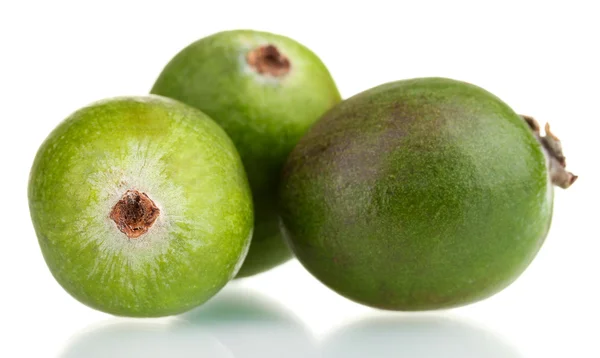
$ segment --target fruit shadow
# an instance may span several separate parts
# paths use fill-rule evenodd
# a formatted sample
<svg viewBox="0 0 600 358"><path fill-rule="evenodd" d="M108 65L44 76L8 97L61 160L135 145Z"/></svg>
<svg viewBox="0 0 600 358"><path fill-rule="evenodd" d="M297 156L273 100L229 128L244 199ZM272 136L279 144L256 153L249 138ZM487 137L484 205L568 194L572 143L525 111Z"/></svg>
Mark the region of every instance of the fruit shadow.
<svg viewBox="0 0 600 358"><path fill-rule="evenodd" d="M123 358L128 357L160 358L175 357L181 358L194 357L228 358L271 357L317 357L317 349L312 337L299 320L283 307L253 290L239 287L227 287L209 301L200 307L176 317L165 319L135 319L113 318L105 323L88 328L74 336L58 358L93 358L100 357Z"/></svg>
<svg viewBox="0 0 600 358"><path fill-rule="evenodd" d="M322 358L334 358L375 357L379 358L396 357L416 358L433 357L456 358L524 358L517 350L494 333L484 328L457 318L451 318L441 315L416 314L398 316L394 314L387 316L371 316L343 326L324 340L322 348Z"/></svg>
<svg viewBox="0 0 600 358"><path fill-rule="evenodd" d="M289 310L278 303L251 289L229 284L227 288L217 295L214 299L199 307L180 316L181 320L187 324L203 328L209 331L231 350L235 357L285 358L304 358L317 356L317 344L311 333L297 317Z"/></svg>

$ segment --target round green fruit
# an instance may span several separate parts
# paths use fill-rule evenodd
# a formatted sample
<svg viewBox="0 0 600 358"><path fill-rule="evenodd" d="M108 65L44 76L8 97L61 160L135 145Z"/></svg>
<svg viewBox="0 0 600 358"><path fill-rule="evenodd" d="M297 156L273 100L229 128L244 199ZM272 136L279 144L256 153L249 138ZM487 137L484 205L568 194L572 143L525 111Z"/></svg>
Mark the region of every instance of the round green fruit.
<svg viewBox="0 0 600 358"><path fill-rule="evenodd" d="M291 154L285 167L281 187L281 212L285 235L298 259L319 280L342 295L369 306L393 310L425 310L460 306L486 298L506 287L522 273L540 249L550 227L553 201L553 180L565 188L576 178L564 170L564 161L557 138L540 137L538 124L529 117L525 120L494 95L474 85L444 78L422 78L395 82L376 87L349 98L323 116L301 140Z"/></svg>
<svg viewBox="0 0 600 358"><path fill-rule="evenodd" d="M247 252L252 234L253 216L251 193L241 160L232 142L221 128L202 112L179 102L157 96L113 98L94 103L75 112L58 126L41 145L32 167L28 191L31 216L44 258L56 280L74 297L88 306L115 315L145 317L172 315L186 311L206 301L222 288L237 272Z"/></svg>
<svg viewBox="0 0 600 358"><path fill-rule="evenodd" d="M281 170L287 157L299 139L320 116L342 99L328 70L319 58L306 47L287 37L265 32L246 30L236 30L217 33L194 42L178 53L165 67L150 92L176 99L200 109L222 126L234 142L243 161L253 193L255 213L255 222L251 248L237 277L248 276L265 271L288 260L292 255L281 237L278 221L277 202L277 190Z"/></svg>

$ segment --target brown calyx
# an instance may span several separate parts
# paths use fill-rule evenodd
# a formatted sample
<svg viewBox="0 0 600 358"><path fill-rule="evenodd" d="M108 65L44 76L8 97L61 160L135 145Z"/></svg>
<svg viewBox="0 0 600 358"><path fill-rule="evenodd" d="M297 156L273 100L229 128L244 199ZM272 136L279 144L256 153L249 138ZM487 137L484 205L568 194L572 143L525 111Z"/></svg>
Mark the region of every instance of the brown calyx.
<svg viewBox="0 0 600 358"><path fill-rule="evenodd" d="M160 213L159 209L151 199L147 195L136 190L127 190L119 201L114 206L109 216L116 224L118 229L126 235L129 239L137 238L146 233L150 229L157 219Z"/></svg>
<svg viewBox="0 0 600 358"><path fill-rule="evenodd" d="M547 122L544 129L545 131L545 136L542 136L540 132L540 127L537 121L533 117L522 115L520 116L525 120L532 130L535 136L544 149L545 153L549 159L551 180L553 184L564 189L569 188L577 179L579 177L566 170L566 158L563 153L562 145L558 137L557 137L550 131L550 126Z"/></svg>
<svg viewBox="0 0 600 358"><path fill-rule="evenodd" d="M267 45L265 46L261 46L252 50L247 53L246 58L247 63L257 72L261 74L267 74L276 77L281 77L285 75L290 71L291 65L289 59L285 56L273 45Z"/></svg>

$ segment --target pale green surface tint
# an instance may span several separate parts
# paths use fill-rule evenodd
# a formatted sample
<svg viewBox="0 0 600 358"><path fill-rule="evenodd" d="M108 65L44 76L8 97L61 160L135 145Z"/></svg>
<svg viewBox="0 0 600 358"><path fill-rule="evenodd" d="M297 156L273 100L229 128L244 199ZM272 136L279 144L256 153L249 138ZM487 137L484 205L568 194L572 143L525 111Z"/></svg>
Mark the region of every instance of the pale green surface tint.
<svg viewBox="0 0 600 358"><path fill-rule="evenodd" d="M151 92L176 99L200 109L222 126L233 140L242 158L253 191L256 214L255 230L250 251L239 276L248 276L268 269L289 259L291 255L280 235L276 205L276 195L281 169L287 156L300 138L321 115L342 99L328 70L318 57L304 46L286 37L264 32L245 30L219 32L193 43L175 56L166 66L158 78ZM291 62L290 72L284 76L276 77L260 74L252 69L246 62L246 53L264 45L273 45Z"/></svg>
<svg viewBox="0 0 600 358"><path fill-rule="evenodd" d="M118 315L139 316L159 316L182 312L207 300L234 276L247 251L252 231L253 215L250 190L239 156L230 140L221 128L201 112L178 102L157 96L112 99L95 103L76 112L54 130L40 148L31 171L29 190L31 215L46 262L59 283L78 300L97 309ZM147 194L161 210L160 216L149 232L136 239L128 239L108 216L112 207L127 189L135 189Z"/></svg>
<svg viewBox="0 0 600 358"><path fill-rule="evenodd" d="M552 217L552 188L549 182L544 154L526 123L502 101L478 87L449 79L431 78L395 82L366 91L347 100L330 112L311 129L292 153L286 166L282 187L282 214L290 243L299 260L321 281L343 295L361 303L386 309L417 310L459 306L485 298L504 288L520 275L537 253L546 236Z"/></svg>

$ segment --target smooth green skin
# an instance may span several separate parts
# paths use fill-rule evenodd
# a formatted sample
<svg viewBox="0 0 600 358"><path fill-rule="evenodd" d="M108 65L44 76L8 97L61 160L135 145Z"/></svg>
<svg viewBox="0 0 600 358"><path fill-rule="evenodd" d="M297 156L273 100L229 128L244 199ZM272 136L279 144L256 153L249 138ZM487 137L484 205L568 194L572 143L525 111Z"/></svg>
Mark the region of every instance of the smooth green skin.
<svg viewBox="0 0 600 358"><path fill-rule="evenodd" d="M150 92L173 98L201 109L222 126L233 140L241 156L246 169L254 197L255 217L255 228L250 251L237 277L245 277L265 271L291 259L291 254L281 237L278 220L277 203L277 190L281 170L287 157L299 139L318 118L342 99L328 70L318 57L304 46L289 38L271 33L247 30L235 30L217 33L194 42L180 52L167 64ZM278 78L257 73L246 62L246 54L253 49L269 44L274 45L291 62L291 71L285 76Z"/></svg>
<svg viewBox="0 0 600 358"><path fill-rule="evenodd" d="M165 316L184 312L206 301L222 288L237 272L249 247L252 233L253 215L251 192L241 160L233 144L224 131L207 116L198 110L174 100L155 96L140 97L120 97L97 102L77 111L60 124L48 137L39 149L31 171L28 194L31 216L45 260L56 280L76 299L93 308L116 315L142 317ZM136 189L146 193L162 211L159 218L147 233L136 239L129 239L109 217L110 210L127 189Z"/></svg>
<svg viewBox="0 0 600 358"><path fill-rule="evenodd" d="M552 213L552 188L547 171L545 155L525 122L501 100L481 88L462 82L440 78L424 78L389 83L366 91L346 100L318 121L292 152L284 170L281 191L282 218L286 237L298 259L315 277L340 294L365 305L392 310L427 310L460 306L486 298L506 287L522 273L537 253L549 229Z"/></svg>

